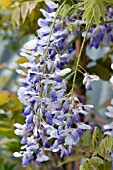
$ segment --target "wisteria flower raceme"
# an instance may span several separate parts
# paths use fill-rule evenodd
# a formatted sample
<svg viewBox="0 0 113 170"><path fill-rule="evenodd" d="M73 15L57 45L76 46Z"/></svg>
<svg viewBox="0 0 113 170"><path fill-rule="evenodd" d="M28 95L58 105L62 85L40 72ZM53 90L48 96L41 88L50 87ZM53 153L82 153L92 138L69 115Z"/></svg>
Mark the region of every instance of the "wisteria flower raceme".
<svg viewBox="0 0 113 170"><path fill-rule="evenodd" d="M58 18L55 20L56 13L55 11L58 7L58 5L50 0L44 0L47 6L47 10L40 9L46 19L39 18L38 23L40 28L37 32L39 36L25 44L22 50L21 55L26 57L29 61L27 63L21 64L21 67L25 68L25 71L17 70L17 72L23 77L20 79L22 86L18 91L19 100L24 104L24 110L22 114L26 119L24 125L17 124L13 125L17 128L14 133L22 137L21 144L23 144L19 153L18 152L14 153L14 157L22 157L22 166L24 167L31 163L34 159L39 166L41 162L51 159L45 154L45 151L60 152L61 157L71 154L73 146L77 145L79 138L83 133L83 129L91 129L91 127L83 122L79 122L79 114L87 115L89 111L93 108L92 105L83 105L75 95L71 98L66 94L67 86L66 87L67 81L64 77L71 72L71 68L63 68L64 65L67 65L67 58L70 53L73 49L72 44L68 47L64 54L60 55L62 51L68 43L75 35L71 30L68 34L65 28L62 27L62 21ZM94 80L95 78L88 75L88 79ZM74 102L78 102L78 103L75 109ZM54 28L51 27L54 21ZM85 84L88 83L84 80ZM52 32L52 34L49 33Z"/></svg>

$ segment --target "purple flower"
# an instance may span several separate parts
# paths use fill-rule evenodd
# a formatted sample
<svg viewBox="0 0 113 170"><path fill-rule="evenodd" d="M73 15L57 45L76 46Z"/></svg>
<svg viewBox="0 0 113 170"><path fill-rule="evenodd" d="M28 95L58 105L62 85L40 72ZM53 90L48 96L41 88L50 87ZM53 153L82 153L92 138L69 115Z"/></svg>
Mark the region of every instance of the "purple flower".
<svg viewBox="0 0 113 170"><path fill-rule="evenodd" d="M76 34L71 30L67 31L59 17L55 20L56 13L55 11L59 5L50 0L45 0L46 5L48 6L46 10L41 9L42 14L44 15L45 19L39 19L38 23L41 28L37 29L38 36L24 45L21 55L25 54L24 55L29 61L20 65L28 71L24 72L19 70L17 71L21 75L25 77L21 78L22 85L18 91L19 100L25 105L23 115L26 119L24 125L15 124L16 128L15 133L22 137L21 143L25 145L21 149L20 153L15 153L14 156L18 157L22 157L22 166L24 167L31 163L33 159L39 167L42 161L49 161L49 157L45 153L45 151L60 152L60 156L68 156L72 151L73 146L77 145L79 138L82 134L82 129L90 129L90 126L84 123L79 122L78 118L80 113L86 115L89 111L90 106L82 105L76 96L73 96L71 100L70 99L71 96L66 96L67 86L67 81L65 77L71 72L71 68L64 68L68 63L67 59L73 49L71 44L69 47L65 52L65 53L61 55L62 51L69 42L73 39ZM85 79L92 81L96 78L89 75L85 75ZM71 22L71 20L68 16L64 21L66 26L68 25L68 21ZM74 105L75 101L79 103L76 107L76 109ZM53 20L55 22L53 30L52 28ZM77 128L72 127L75 123ZM85 84L87 84L87 80L84 80ZM39 58L37 62L37 55ZM50 31L52 32L50 37ZM50 42L47 42L49 38Z"/></svg>

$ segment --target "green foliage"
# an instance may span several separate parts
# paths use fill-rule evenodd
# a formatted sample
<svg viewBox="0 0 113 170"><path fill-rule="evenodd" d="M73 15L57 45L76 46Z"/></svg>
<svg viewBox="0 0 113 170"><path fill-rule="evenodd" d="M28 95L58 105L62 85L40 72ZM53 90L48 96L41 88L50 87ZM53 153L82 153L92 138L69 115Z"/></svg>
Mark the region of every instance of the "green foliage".
<svg viewBox="0 0 113 170"><path fill-rule="evenodd" d="M8 94L9 96L8 92L0 92L0 105L2 105L6 103L8 99Z"/></svg>
<svg viewBox="0 0 113 170"><path fill-rule="evenodd" d="M97 153L98 152L99 155L105 158L110 158L110 154L113 148L113 137L109 136L106 136L103 140L102 138L102 142L101 140Z"/></svg>
<svg viewBox="0 0 113 170"><path fill-rule="evenodd" d="M28 60L26 57L22 57L16 60L17 65L18 64L22 64L29 61Z"/></svg>
<svg viewBox="0 0 113 170"><path fill-rule="evenodd" d="M12 16L12 21L14 26L18 25L17 26L19 27L20 23L20 19L22 18L22 22L24 23L27 16L31 14L32 14L32 12L35 8L37 4L38 3L44 1L42 0L37 0L33 1L27 1L19 3L20 2L14 2L16 3L11 6ZM31 16L32 18L32 15Z"/></svg>
<svg viewBox="0 0 113 170"><path fill-rule="evenodd" d="M95 127L92 137L92 144L94 149L98 149L98 148L103 136L102 133L98 127Z"/></svg>
<svg viewBox="0 0 113 170"><path fill-rule="evenodd" d="M105 11L106 12L103 0L98 0L100 1L94 0L85 0L84 3L84 8L83 19L82 17L83 20L86 19L87 26L89 22L92 17L93 17L96 23L96 25L98 25L100 21L101 15L104 19L105 15Z"/></svg>
<svg viewBox="0 0 113 170"><path fill-rule="evenodd" d="M98 168L102 163L103 165L103 160L101 158L97 157L93 157L90 159L86 159L80 167L80 170L93 170L94 168Z"/></svg>

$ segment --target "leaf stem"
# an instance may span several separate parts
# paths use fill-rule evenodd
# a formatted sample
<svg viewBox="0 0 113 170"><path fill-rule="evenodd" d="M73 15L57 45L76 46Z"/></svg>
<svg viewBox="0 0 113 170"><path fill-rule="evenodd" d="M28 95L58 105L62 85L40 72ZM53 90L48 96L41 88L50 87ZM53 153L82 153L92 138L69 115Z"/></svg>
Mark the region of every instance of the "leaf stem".
<svg viewBox="0 0 113 170"><path fill-rule="evenodd" d="M87 71L80 65L79 66L86 74Z"/></svg>
<svg viewBox="0 0 113 170"><path fill-rule="evenodd" d="M87 35L90 28L91 22L92 24L92 18L91 20L88 26L87 25L86 33L81 46L80 53L79 53L76 65L75 74L74 75L72 89L72 97L74 94L75 86L76 76L77 78L77 73L80 61L82 53L86 40Z"/></svg>

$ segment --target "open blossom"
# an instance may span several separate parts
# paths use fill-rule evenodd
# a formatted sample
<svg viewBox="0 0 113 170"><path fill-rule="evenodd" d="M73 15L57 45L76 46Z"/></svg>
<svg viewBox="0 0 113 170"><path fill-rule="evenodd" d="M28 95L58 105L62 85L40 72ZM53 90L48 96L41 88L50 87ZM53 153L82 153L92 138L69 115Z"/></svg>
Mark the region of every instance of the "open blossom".
<svg viewBox="0 0 113 170"><path fill-rule="evenodd" d="M91 82L96 81L100 80L98 79L100 78L96 75L90 75L87 73L85 73L84 76L83 83L85 86L86 90L92 90Z"/></svg>
<svg viewBox="0 0 113 170"><path fill-rule="evenodd" d="M91 105L85 105L81 104L79 100L75 96L70 100L69 96L66 96L66 92L67 88L66 86L67 82L64 77L71 72L71 68L63 68L63 66L67 64L67 58L69 54L73 49L72 44L68 47L64 54L61 55L62 50L64 49L66 45L75 35L71 30L68 34L66 29L62 27L62 21L56 18L55 24L53 30L51 30L51 27L56 15L55 9L58 8L58 4L55 3L50 0L44 0L47 5L47 10L41 9L41 11L46 19L39 18L38 23L40 27L37 32L39 36L25 44L22 50L21 55L26 57L29 61L26 63L20 65L28 71L17 70L18 73L24 77L20 79L22 86L18 91L19 100L24 104L24 110L22 114L26 119L24 125L18 124L13 125L17 128L14 133L22 137L21 144L23 144L19 153L18 152L14 153L14 157L22 157L22 166L24 167L31 163L34 159L39 166L41 162L51 159L45 154L45 151L60 152L61 157L69 155L72 151L73 146L77 145L79 138L82 134L84 129L90 129L91 127L83 122L79 122L79 114L87 115L92 107ZM71 104L75 102L78 102L77 107ZM52 35L50 36L50 31L52 31ZM50 37L50 44L48 41Z"/></svg>

